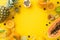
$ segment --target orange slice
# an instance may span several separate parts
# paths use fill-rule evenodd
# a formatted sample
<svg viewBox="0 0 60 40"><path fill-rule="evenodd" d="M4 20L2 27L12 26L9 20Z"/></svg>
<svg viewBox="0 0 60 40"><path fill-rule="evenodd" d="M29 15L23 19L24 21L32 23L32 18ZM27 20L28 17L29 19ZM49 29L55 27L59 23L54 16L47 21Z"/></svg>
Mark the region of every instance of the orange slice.
<svg viewBox="0 0 60 40"><path fill-rule="evenodd" d="M48 3L47 8L50 9L55 9L55 5L52 3Z"/></svg>
<svg viewBox="0 0 60 40"><path fill-rule="evenodd" d="M6 23L6 27L9 28L13 28L14 26L14 22L12 20L8 20Z"/></svg>

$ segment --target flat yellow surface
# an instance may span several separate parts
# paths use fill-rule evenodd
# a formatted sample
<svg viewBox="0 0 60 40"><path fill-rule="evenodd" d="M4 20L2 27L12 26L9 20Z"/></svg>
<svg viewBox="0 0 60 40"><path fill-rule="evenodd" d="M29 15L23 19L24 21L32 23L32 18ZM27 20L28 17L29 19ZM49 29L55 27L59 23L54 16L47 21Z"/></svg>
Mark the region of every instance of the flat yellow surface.
<svg viewBox="0 0 60 40"><path fill-rule="evenodd" d="M24 0L18 0L19 2L18 6L19 5L21 5L20 9L20 13L16 13L14 20L16 28L16 32L17 32L22 36L26 36L30 35L30 36L29 40L33 40L34 37L36 40L57 40L57 38L49 38L47 34L47 31L49 27L52 23L53 22L48 20L48 16L50 13L54 15L57 14L53 11L51 11L45 10L45 11L41 8L40 8L38 4L38 0L30 0L31 2L31 7L29 8L24 7L24 3L23 5ZM58 5L57 5L57 1L60 1L58 0L49 0L52 2L57 6L60 6ZM51 24L48 23L51 22ZM48 24L48 26L45 25ZM4 1L3 0L3 2L4 2ZM0 1L0 3L1 3L1 2Z"/></svg>

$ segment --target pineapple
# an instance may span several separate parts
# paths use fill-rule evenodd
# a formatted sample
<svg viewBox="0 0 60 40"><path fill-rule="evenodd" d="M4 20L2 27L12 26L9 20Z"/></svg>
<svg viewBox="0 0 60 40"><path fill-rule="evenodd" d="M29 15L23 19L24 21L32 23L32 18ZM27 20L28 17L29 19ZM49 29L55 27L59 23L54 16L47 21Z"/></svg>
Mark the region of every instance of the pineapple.
<svg viewBox="0 0 60 40"><path fill-rule="evenodd" d="M9 11L6 7L2 6L0 8L0 23L6 20L10 13Z"/></svg>

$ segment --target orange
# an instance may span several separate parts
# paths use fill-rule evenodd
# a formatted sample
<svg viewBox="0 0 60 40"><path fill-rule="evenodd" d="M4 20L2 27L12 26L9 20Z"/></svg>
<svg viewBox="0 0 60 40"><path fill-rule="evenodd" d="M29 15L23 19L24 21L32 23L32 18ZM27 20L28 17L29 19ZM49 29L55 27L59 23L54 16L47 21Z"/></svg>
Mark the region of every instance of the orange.
<svg viewBox="0 0 60 40"><path fill-rule="evenodd" d="M12 20L8 20L6 23L6 27L11 29L12 28L14 27L14 22Z"/></svg>

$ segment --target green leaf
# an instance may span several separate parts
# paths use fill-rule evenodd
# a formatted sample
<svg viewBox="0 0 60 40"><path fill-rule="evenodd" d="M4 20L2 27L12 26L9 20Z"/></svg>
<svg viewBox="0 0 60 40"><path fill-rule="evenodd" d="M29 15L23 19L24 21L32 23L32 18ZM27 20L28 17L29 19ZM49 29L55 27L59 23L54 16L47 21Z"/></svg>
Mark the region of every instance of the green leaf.
<svg viewBox="0 0 60 40"><path fill-rule="evenodd" d="M5 32L5 30L0 30L0 34L1 33Z"/></svg>

